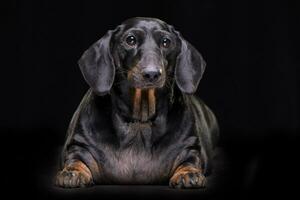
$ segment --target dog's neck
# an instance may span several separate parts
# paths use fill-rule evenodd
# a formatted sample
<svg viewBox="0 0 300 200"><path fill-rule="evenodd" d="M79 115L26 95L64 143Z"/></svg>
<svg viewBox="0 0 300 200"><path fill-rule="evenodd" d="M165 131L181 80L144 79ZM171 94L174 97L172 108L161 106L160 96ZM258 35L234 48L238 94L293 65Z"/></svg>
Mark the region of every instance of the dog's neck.
<svg viewBox="0 0 300 200"><path fill-rule="evenodd" d="M133 119L138 120L142 122L145 122L155 115L156 110L156 106L155 89L149 89L143 90L139 88L135 88L134 90L132 104L132 115Z"/></svg>
<svg viewBox="0 0 300 200"><path fill-rule="evenodd" d="M171 93L169 88L161 89L163 88L157 89L143 89L131 88L124 86L121 88L113 90L111 95L112 97L112 102L115 106L114 105L115 111L113 111L126 120L124 121L133 122L137 122L146 123L154 120L157 116L167 112L171 103Z"/></svg>

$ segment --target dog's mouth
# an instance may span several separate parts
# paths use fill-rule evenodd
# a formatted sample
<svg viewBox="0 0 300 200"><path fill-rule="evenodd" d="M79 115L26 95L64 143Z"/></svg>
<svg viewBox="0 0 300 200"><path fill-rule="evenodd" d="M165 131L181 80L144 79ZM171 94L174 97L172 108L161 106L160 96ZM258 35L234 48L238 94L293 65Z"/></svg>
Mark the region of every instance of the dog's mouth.
<svg viewBox="0 0 300 200"><path fill-rule="evenodd" d="M134 88L133 103L133 112L132 110L133 117L135 120L139 120L143 122L149 121L148 120L152 117L153 117L155 113L156 105L155 90L154 88L144 89L138 88Z"/></svg>
<svg viewBox="0 0 300 200"><path fill-rule="evenodd" d="M131 82L131 87L138 89L147 90L159 88L162 88L164 85L164 79L162 78L154 82L148 82L143 80L137 79L130 80Z"/></svg>

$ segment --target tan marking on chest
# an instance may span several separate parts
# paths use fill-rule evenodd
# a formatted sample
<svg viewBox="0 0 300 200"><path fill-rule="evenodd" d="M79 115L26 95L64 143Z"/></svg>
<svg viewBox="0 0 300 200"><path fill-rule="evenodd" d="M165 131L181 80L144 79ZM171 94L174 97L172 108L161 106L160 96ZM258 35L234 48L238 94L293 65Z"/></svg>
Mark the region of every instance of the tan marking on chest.
<svg viewBox="0 0 300 200"><path fill-rule="evenodd" d="M143 122L147 121L150 118L155 114L156 101L155 94L155 89L149 89L143 90L139 88L136 88L134 92L133 101L133 118L136 119L140 120Z"/></svg>

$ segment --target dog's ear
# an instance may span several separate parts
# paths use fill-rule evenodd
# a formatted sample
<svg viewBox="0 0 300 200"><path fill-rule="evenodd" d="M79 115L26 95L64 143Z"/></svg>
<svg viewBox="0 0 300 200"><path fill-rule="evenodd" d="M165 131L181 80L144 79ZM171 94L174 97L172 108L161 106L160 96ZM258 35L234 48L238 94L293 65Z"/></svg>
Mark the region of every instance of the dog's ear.
<svg viewBox="0 0 300 200"><path fill-rule="evenodd" d="M202 56L189 42L184 39L178 31L174 30L175 29L171 26L172 31L176 34L178 39L181 44L181 48L180 49L176 60L175 73L175 78L177 85L181 91L185 93L190 94L194 93L197 89L199 83L205 70L206 64Z"/></svg>
<svg viewBox="0 0 300 200"><path fill-rule="evenodd" d="M113 57L111 53L111 41L113 36L122 26L118 26L115 30L111 30L106 33L103 37L87 49L79 60L78 63L82 73L86 81L96 94L100 95L104 95L109 92L113 84L115 73L115 66Z"/></svg>

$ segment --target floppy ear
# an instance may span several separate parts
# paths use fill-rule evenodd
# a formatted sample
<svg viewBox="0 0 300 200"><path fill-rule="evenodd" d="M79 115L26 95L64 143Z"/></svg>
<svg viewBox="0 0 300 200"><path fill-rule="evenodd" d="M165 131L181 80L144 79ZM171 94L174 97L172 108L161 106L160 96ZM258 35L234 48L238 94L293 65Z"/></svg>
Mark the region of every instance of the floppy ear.
<svg viewBox="0 0 300 200"><path fill-rule="evenodd" d="M111 30L107 32L104 36L85 51L82 56L79 60L78 63L82 73L86 81L96 94L100 95L104 95L109 92L113 84L115 73L115 66L113 58L111 52L111 40L112 36L119 28L118 26L115 30Z"/></svg>
<svg viewBox="0 0 300 200"><path fill-rule="evenodd" d="M205 70L206 64L201 54L188 42L183 38L179 32L173 29L173 30L179 39L181 43L181 48L179 53L177 57L175 69L175 78L177 85L181 91L185 93L190 94L194 93L197 89L199 83Z"/></svg>

